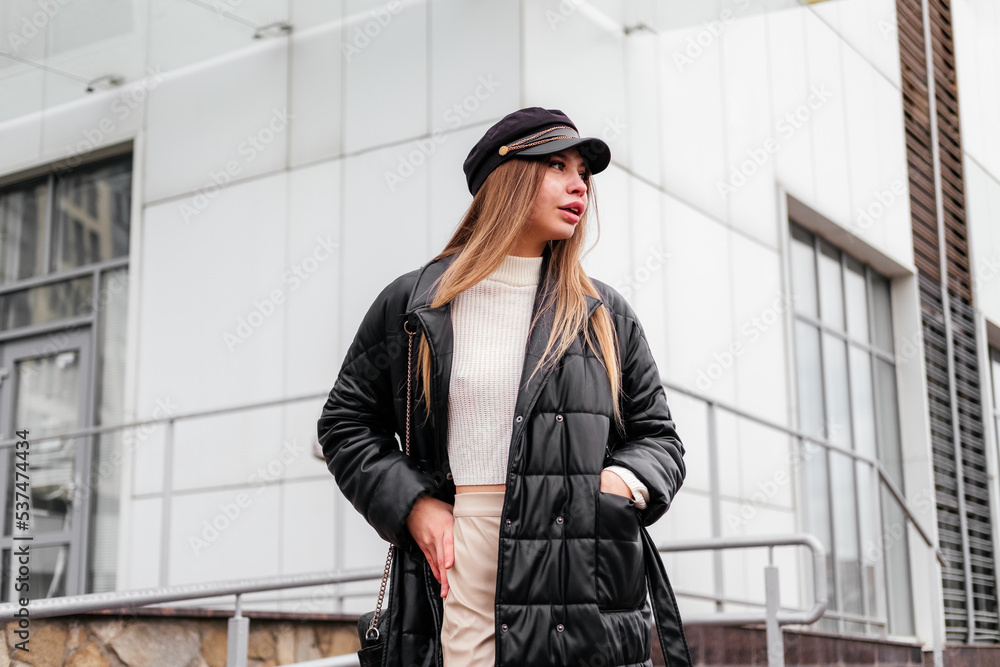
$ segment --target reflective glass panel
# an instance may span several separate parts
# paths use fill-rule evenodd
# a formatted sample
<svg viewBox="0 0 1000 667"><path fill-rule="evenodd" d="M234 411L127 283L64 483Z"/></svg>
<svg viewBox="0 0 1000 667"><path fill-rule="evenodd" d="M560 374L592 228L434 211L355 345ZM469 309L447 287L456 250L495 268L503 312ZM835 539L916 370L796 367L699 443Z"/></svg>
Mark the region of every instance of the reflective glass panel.
<svg viewBox="0 0 1000 667"><path fill-rule="evenodd" d="M820 244L819 265L819 285L821 319L836 330L844 330L844 305L839 252L836 248L821 240Z"/></svg>
<svg viewBox="0 0 1000 667"><path fill-rule="evenodd" d="M865 594L866 615L881 615L878 592L878 571L881 561L881 545L877 519L879 515L878 498L874 486L877 482L877 475L867 463L856 462L857 487L859 527L861 540L860 556L862 577Z"/></svg>
<svg viewBox="0 0 1000 667"><path fill-rule="evenodd" d="M22 185L17 188L0 193L0 285L13 282L41 274L43 270L45 221L47 216L48 194L47 181L36 181L35 183Z"/></svg>
<svg viewBox="0 0 1000 667"><path fill-rule="evenodd" d="M869 342L869 324L867 291L864 272L864 267L858 260L846 255L846 271L844 275L847 322L847 329L849 336L853 339L865 342Z"/></svg>
<svg viewBox="0 0 1000 667"><path fill-rule="evenodd" d="M868 352L853 345L849 345L850 382L851 390L851 403L854 428L854 444L857 452L874 459L877 455L874 395L871 367L871 358Z"/></svg>
<svg viewBox="0 0 1000 667"><path fill-rule="evenodd" d="M14 371L16 386L14 430L29 429L31 482L31 520L30 531L35 534L53 531L69 530L73 490L73 477L76 446L74 438L38 440L42 436L72 429L79 423L80 356L78 350L69 350L55 354L17 361ZM15 462L14 451L7 449L8 469L12 471ZM12 507L15 489L10 483L6 507ZM5 516L5 535L11 534L12 514Z"/></svg>
<svg viewBox="0 0 1000 667"><path fill-rule="evenodd" d="M851 420L849 398L845 342L829 334L823 334L823 373L826 402L826 416L827 438L833 443L845 449L851 449Z"/></svg>
<svg viewBox="0 0 1000 667"><path fill-rule="evenodd" d="M837 609L854 614L863 614L862 581L858 535L857 510L853 460L845 455L830 451L831 488L833 507L835 545L841 597Z"/></svg>
<svg viewBox="0 0 1000 667"><path fill-rule="evenodd" d="M55 197L55 218L53 222L52 261L51 271L55 272L70 269L127 255L128 249L131 193L131 155L127 158L85 166L61 175L57 181Z"/></svg>
<svg viewBox="0 0 1000 667"><path fill-rule="evenodd" d="M791 243L791 263L794 310L812 317L817 317L816 273L812 235L793 224Z"/></svg>
<svg viewBox="0 0 1000 667"><path fill-rule="evenodd" d="M28 579L28 592L31 599L39 599L65 596L67 588L66 583L69 564L69 549L67 545L31 546ZM16 590L19 569L21 565L8 549L4 549L2 556L2 601L13 601L24 595L25 591Z"/></svg>
<svg viewBox="0 0 1000 667"><path fill-rule="evenodd" d="M884 276L871 272L872 288L874 331L875 337L874 343L877 348L891 354L894 348L893 341L893 330L891 312L890 289L889 282ZM917 339L911 336L911 341L916 348ZM906 353L905 349L901 350L901 354Z"/></svg>
<svg viewBox="0 0 1000 667"><path fill-rule="evenodd" d="M802 431L816 438L825 438L823 402L823 397L819 329L802 321L795 321L795 336L798 392L799 396L799 423Z"/></svg>
<svg viewBox="0 0 1000 667"><path fill-rule="evenodd" d="M88 314L93 310L93 279L91 275L0 295L0 330L8 330Z"/></svg>

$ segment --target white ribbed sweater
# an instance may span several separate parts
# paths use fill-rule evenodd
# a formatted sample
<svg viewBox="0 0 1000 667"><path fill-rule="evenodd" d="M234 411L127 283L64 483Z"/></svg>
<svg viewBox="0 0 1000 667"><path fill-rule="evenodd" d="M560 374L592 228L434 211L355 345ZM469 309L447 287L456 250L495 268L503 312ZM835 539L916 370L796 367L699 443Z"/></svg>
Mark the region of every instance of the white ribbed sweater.
<svg viewBox="0 0 1000 667"><path fill-rule="evenodd" d="M456 485L505 484L509 443L512 435L515 404L522 372L533 304L543 258L507 255L498 268L482 281L456 296L451 305L453 336L453 351L449 393L448 436L447 442L450 467ZM632 489L637 507L644 508L648 499L648 491L630 470L617 466L610 466Z"/></svg>

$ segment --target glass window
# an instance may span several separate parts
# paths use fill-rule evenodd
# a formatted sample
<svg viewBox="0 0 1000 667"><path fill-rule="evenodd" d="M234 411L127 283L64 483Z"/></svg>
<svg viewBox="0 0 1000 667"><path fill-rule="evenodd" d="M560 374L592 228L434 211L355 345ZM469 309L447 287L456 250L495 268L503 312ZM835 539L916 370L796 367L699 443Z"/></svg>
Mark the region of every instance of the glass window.
<svg viewBox="0 0 1000 667"><path fill-rule="evenodd" d="M847 322L847 329L850 337L864 342L869 342L869 313L866 283L864 273L864 265L852 257L846 257L846 271L844 272Z"/></svg>
<svg viewBox="0 0 1000 667"><path fill-rule="evenodd" d="M126 155L103 160L6 188L0 192L0 332L93 313L94 275L60 279L59 273L127 256L129 245L132 156ZM16 283L35 278L34 284L20 288ZM52 280L40 285L37 279L53 275Z"/></svg>
<svg viewBox="0 0 1000 667"><path fill-rule="evenodd" d="M121 485L122 431L114 431L95 438L90 488L91 516L86 591L95 593L115 590L117 578L118 522L118 490ZM102 300L99 317L102 338L98 347L100 351L101 386L100 407L98 414L99 423L103 425L121 423L125 419L124 389L128 294L128 269L122 269L107 272L102 276L101 294L108 296Z"/></svg>
<svg viewBox="0 0 1000 667"><path fill-rule="evenodd" d="M55 210L53 223L52 272L58 272L127 255L128 250L131 179L131 160L117 159L70 171L58 179L55 191Z"/></svg>
<svg viewBox="0 0 1000 667"><path fill-rule="evenodd" d="M0 294L0 331L4 331L32 325L45 323L76 316L91 314L93 307L93 276L87 276L43 285L27 289Z"/></svg>
<svg viewBox="0 0 1000 667"><path fill-rule="evenodd" d="M839 601L838 610L859 616L864 614L862 572L858 534L859 523L853 459L845 455L831 451L829 455L830 463L831 489L835 542L834 548L839 582ZM865 626L847 622L845 629L851 632L865 632Z"/></svg>
<svg viewBox="0 0 1000 667"><path fill-rule="evenodd" d="M840 262L838 249L821 240L818 257L819 275L819 298L821 317L826 324L838 330L844 330L844 309Z"/></svg>
<svg viewBox="0 0 1000 667"><path fill-rule="evenodd" d="M819 329L801 321L795 322L797 365L799 369L800 419L800 430L814 437L826 438L824 423L822 375L820 360L820 346Z"/></svg>
<svg viewBox="0 0 1000 667"><path fill-rule="evenodd" d="M862 462L855 462L855 469L857 488L860 545L861 589L866 592L865 609L868 614L885 608L884 588L879 581L879 565L881 561L882 550L878 528L877 515L878 511L877 474L870 466Z"/></svg>
<svg viewBox="0 0 1000 667"><path fill-rule="evenodd" d="M852 449L850 402L846 349L844 341L826 332L823 336L823 375L826 398L825 414L827 426L826 437L835 444L845 449Z"/></svg>
<svg viewBox="0 0 1000 667"><path fill-rule="evenodd" d="M17 362L14 373L16 391L15 424L32 424L32 436L38 437L72 429L78 425L81 384L77 350L68 350L54 355L42 356ZM76 448L75 438L61 438L40 441L31 445L31 528L34 533L58 532L68 530L72 504L72 494ZM7 513L4 524L4 535L10 535L13 530L13 513ZM16 461L14 448L7 448L8 470L13 470ZM15 487L9 483L6 507L13 507Z"/></svg>
<svg viewBox="0 0 1000 667"><path fill-rule="evenodd" d="M854 447L860 453L873 459L877 456L876 438L875 407L871 366L871 356L859 347L853 345L849 347L849 368L851 379L851 407L854 430Z"/></svg>
<svg viewBox="0 0 1000 667"><path fill-rule="evenodd" d="M44 251L44 234L48 205L48 187L47 180L19 186L0 194L0 285L39 275L43 271Z"/></svg>
<svg viewBox="0 0 1000 667"><path fill-rule="evenodd" d="M888 279L872 272L871 278L873 306L872 313L874 324L874 344L881 351L891 354L894 350L892 321L890 303L890 289Z"/></svg>
<svg viewBox="0 0 1000 667"><path fill-rule="evenodd" d="M889 476L899 489L903 489L902 458L898 414L897 395L895 377L895 366L884 359L876 359L876 374L877 402L879 410L878 430L879 434L879 458Z"/></svg>
<svg viewBox="0 0 1000 667"><path fill-rule="evenodd" d="M834 446L869 459L879 458L898 488L903 489L889 280L799 225L792 223L791 263L800 430L823 436ZM906 519L882 486L873 465L833 449L802 457L801 481L804 529L818 536L829 550L827 574L830 597L828 616L820 625L821 629L847 633L912 635L913 629Z"/></svg>
<svg viewBox="0 0 1000 667"><path fill-rule="evenodd" d="M816 296L816 278L815 255L813 251L811 236L804 232L798 227L793 227L791 250L791 262L792 280L797 289L795 293L795 309L801 313L816 318L818 314L818 308Z"/></svg>
<svg viewBox="0 0 1000 667"><path fill-rule="evenodd" d="M29 589L34 599L58 597L67 595L66 582L69 550L67 545L54 545L52 546L32 546L30 551L31 557L28 579ZM16 591L18 559L12 558L10 549L4 549L2 555L2 596L0 600L5 602L19 599L22 594Z"/></svg>
<svg viewBox="0 0 1000 667"><path fill-rule="evenodd" d="M9 382L20 389L13 402L1 406L0 424L30 421L39 434L52 429L63 431L71 427L122 422L128 267L132 155L125 155L97 161L0 189L0 331L6 333L77 317L84 325L74 332L73 349L28 358L23 355L10 370ZM100 437L62 438L34 444L32 466L40 475L32 486L34 532L44 533L50 545L38 550L37 570L39 597L115 590L117 575L119 467L120 433ZM36 337L48 336L52 326L18 336L6 335L0 353L23 353ZM90 349L92 337L97 337L96 360L79 351ZM0 504L11 502L10 486L0 489ZM1 587L6 595L9 561L5 560ZM79 422L61 423L57 415L79 416ZM9 540L12 529L9 512L2 523ZM93 406L89 410L71 411L73 403ZM78 468L88 460L90 471Z"/></svg>
<svg viewBox="0 0 1000 667"><path fill-rule="evenodd" d="M891 630L898 635L911 635L915 633L915 629L912 612L913 608L909 552L907 538L907 520L903 510L886 487L882 487L881 493L883 516L883 535L884 569L887 581L888 616Z"/></svg>

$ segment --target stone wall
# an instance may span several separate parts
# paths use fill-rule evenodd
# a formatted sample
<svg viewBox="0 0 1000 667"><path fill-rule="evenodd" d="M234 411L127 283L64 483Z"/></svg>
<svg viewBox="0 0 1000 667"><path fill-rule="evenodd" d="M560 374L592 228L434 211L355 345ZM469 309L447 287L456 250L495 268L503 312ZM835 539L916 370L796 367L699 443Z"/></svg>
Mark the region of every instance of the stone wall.
<svg viewBox="0 0 1000 667"><path fill-rule="evenodd" d="M0 667L179 667L226 667L227 617L185 618L174 616L129 616L79 615L64 618L31 620L28 653L15 648L17 622L7 623L5 649L0 651ZM348 620L294 620L251 617L248 667L270 667L354 652L359 648L355 622Z"/></svg>

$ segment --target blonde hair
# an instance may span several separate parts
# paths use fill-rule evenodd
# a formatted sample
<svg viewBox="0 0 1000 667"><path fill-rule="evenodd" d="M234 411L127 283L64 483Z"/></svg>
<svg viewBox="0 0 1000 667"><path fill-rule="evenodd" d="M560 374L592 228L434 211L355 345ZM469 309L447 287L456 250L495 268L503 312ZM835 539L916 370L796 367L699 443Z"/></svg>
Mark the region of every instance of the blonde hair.
<svg viewBox="0 0 1000 667"><path fill-rule="evenodd" d="M437 287L430 307L439 307L490 275L515 248L519 239L531 225L530 214L549 165L550 156L539 159L510 159L498 166L487 178L476 194L455 232L444 248L432 261L458 253L457 257L434 283ZM553 365L572 344L582 326L586 343L602 361L610 381L615 425L623 432L624 428L618 399L621 391L621 376L617 336L609 311L599 307L590 318L593 336L586 322L588 307L584 294L600 298L600 294L581 266L582 248L591 211L596 209L594 182L587 169L587 189L588 205L572 238L549 241L551 252L548 269L554 280L554 289L546 294L530 327L536 326L540 314L554 303L554 324L541 359L529 377L528 381L548 363ZM431 367L428 343L421 331L417 362L425 405L430 405ZM600 349L594 347L594 336Z"/></svg>

